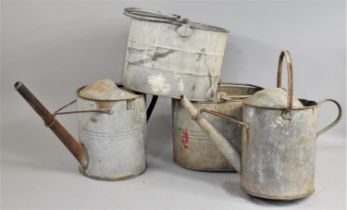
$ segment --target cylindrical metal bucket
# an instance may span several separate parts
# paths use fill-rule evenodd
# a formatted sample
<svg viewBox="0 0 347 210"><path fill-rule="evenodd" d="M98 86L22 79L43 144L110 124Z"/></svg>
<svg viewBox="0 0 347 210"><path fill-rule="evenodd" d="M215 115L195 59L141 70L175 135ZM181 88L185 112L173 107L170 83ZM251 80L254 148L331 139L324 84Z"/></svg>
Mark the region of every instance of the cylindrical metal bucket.
<svg viewBox="0 0 347 210"><path fill-rule="evenodd" d="M106 180L117 180L129 178L143 173L146 167L145 147L146 135L146 108L144 95L133 93L127 99L111 100L100 100L83 97L79 94L82 88L80 88L77 93L78 110L106 110L111 111L111 114L90 113L79 113L79 140L84 147L88 155L88 163L86 167L80 167L80 171L85 175L89 177Z"/></svg>
<svg viewBox="0 0 347 210"><path fill-rule="evenodd" d="M163 15L158 12L151 11L133 8L125 8L125 14L132 17L129 32L128 43L121 82L126 87L137 91L155 95L167 96L174 98L178 98L183 95L192 100L197 101L207 101L215 98L226 44L228 31L224 29L212 26L191 22L187 19L174 15Z"/></svg>
<svg viewBox="0 0 347 210"><path fill-rule="evenodd" d="M174 99L172 100L173 112L173 138L174 160L180 166L190 169L212 171L233 171L234 169L230 163L225 158L206 134L179 103L179 100ZM236 116L240 118L242 117L242 99L246 98L262 88L253 85L226 83L221 83L218 87L218 94L222 97L228 96L230 98L204 102L193 102L196 108L201 109L210 109ZM224 119L211 115L202 114L214 125L216 129L220 131L226 139L240 151L242 135L242 129L239 125Z"/></svg>

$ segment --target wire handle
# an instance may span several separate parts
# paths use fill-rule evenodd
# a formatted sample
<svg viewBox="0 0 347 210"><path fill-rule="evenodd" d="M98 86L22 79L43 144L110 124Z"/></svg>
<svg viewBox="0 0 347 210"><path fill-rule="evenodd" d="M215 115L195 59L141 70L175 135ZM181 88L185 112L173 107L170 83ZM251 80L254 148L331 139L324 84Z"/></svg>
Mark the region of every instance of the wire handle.
<svg viewBox="0 0 347 210"><path fill-rule="evenodd" d="M160 22L182 22L181 17L181 16L174 14L170 14L166 15L161 13L160 11L150 9L138 8L134 7L124 8L124 14L130 17L140 19L144 19L149 21Z"/></svg>
<svg viewBox="0 0 347 210"><path fill-rule="evenodd" d="M236 117L224 113L209 109L203 108L205 109L199 109L198 112L199 114L204 112L210 114L214 115L221 118L226 119L228 120L236 123L247 128L249 127L249 124L245 122L244 122Z"/></svg>
<svg viewBox="0 0 347 210"><path fill-rule="evenodd" d="M221 92L217 93L217 98L220 99L227 101L231 101L229 100L241 102L245 99L251 96L252 95L247 94L241 95L229 95L225 92Z"/></svg>

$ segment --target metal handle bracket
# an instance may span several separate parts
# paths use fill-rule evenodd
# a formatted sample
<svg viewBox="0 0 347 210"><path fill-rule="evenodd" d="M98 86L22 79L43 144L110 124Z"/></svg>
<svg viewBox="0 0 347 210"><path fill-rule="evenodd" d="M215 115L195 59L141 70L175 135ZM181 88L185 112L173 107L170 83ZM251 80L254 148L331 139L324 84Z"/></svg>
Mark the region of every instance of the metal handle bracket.
<svg viewBox="0 0 347 210"><path fill-rule="evenodd" d="M77 102L77 99L76 99L57 109L52 115L52 119L50 123L46 123L44 124L48 127L50 127L54 124L56 116L59 115L71 114L82 113L86 113L90 112L101 113L111 114L114 112L111 110L84 110L72 111L60 112L64 109L73 104Z"/></svg>

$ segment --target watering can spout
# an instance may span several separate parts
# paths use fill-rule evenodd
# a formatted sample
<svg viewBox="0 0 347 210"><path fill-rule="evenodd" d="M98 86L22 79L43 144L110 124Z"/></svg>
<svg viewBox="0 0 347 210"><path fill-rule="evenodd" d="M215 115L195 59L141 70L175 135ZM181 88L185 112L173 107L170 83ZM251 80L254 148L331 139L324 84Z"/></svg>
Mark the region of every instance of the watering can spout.
<svg viewBox="0 0 347 210"><path fill-rule="evenodd" d="M194 106L185 96L181 96L180 104L184 107L189 114L197 123L201 128L214 143L219 150L232 165L235 169L236 171L241 172L241 160L240 155L236 149L231 145L225 137L212 126L204 117L200 115L199 110L197 110Z"/></svg>
<svg viewBox="0 0 347 210"><path fill-rule="evenodd" d="M87 156L85 148L61 125L54 115L49 112L45 107L30 91L22 82L16 82L14 85L15 88L19 93L29 104L43 120L46 126L52 130L61 141L79 162L84 169L87 165Z"/></svg>

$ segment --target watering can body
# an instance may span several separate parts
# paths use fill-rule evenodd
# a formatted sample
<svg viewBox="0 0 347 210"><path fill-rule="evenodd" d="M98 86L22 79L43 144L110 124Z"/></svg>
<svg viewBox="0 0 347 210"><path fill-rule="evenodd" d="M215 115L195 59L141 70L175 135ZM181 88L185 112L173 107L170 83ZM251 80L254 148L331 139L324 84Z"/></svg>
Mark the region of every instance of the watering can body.
<svg viewBox="0 0 347 210"><path fill-rule="evenodd" d="M241 119L217 111L206 109L197 110L191 102L183 96L180 103L188 112L214 143L219 150L241 175L241 187L247 194L263 198L279 200L291 200L305 197L311 194L314 190L314 177L316 150L316 141L318 136L326 131L336 125L341 118L342 109L339 103L332 99L326 99L318 103L313 101L300 100L302 106L294 108L292 106L293 97L292 94L292 82L289 81L288 103L288 107L279 108L249 104L251 97L243 101L243 115ZM209 113L232 121L238 124L242 127L242 132L241 155L228 141L219 131L210 124L202 114L204 112ZM318 131L317 126L319 107L326 102L332 102L338 107L338 114L336 119L326 127ZM279 66L281 66L284 56L287 60L288 66L288 76L289 80L292 78L291 62L289 53L285 51L281 53ZM281 75L281 68L279 68L278 75L278 82ZM276 84L280 87L280 81Z"/></svg>
<svg viewBox="0 0 347 210"><path fill-rule="evenodd" d="M147 111L147 118L146 115L145 95L136 93L119 86L118 87L123 90L122 94L126 95L119 98L112 98L108 99L102 98L91 98L81 94L81 91L86 87L81 87L77 92L77 99L59 109L52 114L40 102L21 82L16 82L15 88L40 116L44 121L46 126L52 130L80 163L80 172L90 178L106 180L120 180L140 175L146 168L145 141L146 143L146 119L148 120L153 109L157 98L153 98L150 106ZM79 140L76 140L59 122L56 117L58 114L78 114L79 124ZM63 109L77 101L77 111L62 112ZM101 85L94 92L100 90Z"/></svg>
<svg viewBox="0 0 347 210"><path fill-rule="evenodd" d="M79 126L79 140L84 147L88 155L88 165L84 167L80 167L80 171L86 176L98 179L111 180L118 180L133 177L142 174L146 167L145 145L146 139L146 108L144 95L140 94L126 100L106 101L101 101L89 99L79 96L77 99L78 110L101 109L106 109L113 114L103 114L90 112L78 114Z"/></svg>
<svg viewBox="0 0 347 210"><path fill-rule="evenodd" d="M308 196L314 191L314 177L315 167L316 145L318 110L318 106L316 102L302 101L306 107L301 109L294 109L290 111L291 116L290 120L283 118L282 115L285 110L277 109L269 109L261 107L255 107L250 105L244 104L243 111L243 122L249 124L243 137L242 150L241 188L248 194L258 197L283 200L291 200Z"/></svg>

